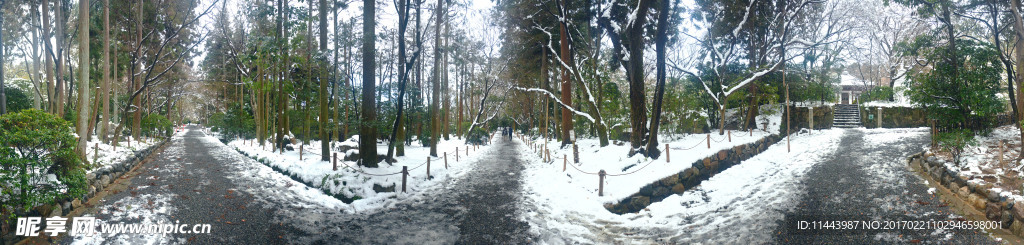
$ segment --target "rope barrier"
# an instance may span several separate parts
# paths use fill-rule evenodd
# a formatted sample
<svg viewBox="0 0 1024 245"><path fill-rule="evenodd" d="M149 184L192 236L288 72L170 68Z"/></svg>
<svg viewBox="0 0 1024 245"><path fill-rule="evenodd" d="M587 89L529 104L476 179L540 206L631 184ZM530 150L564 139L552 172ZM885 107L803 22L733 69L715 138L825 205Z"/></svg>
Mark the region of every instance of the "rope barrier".
<svg viewBox="0 0 1024 245"><path fill-rule="evenodd" d="M655 161L653 159L650 161L642 167L633 171L634 172L615 174L608 174L605 176L622 176L632 174L638 172L643 169L645 168Z"/></svg>
<svg viewBox="0 0 1024 245"><path fill-rule="evenodd" d="M701 143L705 143L703 142L707 139L706 138L704 139L700 139L702 140L693 146L688 148L675 148L673 149L680 150L690 150L695 148L701 145Z"/></svg>
<svg viewBox="0 0 1024 245"><path fill-rule="evenodd" d="M628 175L641 171L655 161L656 160L652 159L642 167L631 172L626 173L612 174L607 174L604 176L621 176ZM571 166L576 170L581 173L592 175L600 175L599 173L595 172L587 172L580 169L575 165L577 164L567 164ZM564 156L562 159L565 160Z"/></svg>

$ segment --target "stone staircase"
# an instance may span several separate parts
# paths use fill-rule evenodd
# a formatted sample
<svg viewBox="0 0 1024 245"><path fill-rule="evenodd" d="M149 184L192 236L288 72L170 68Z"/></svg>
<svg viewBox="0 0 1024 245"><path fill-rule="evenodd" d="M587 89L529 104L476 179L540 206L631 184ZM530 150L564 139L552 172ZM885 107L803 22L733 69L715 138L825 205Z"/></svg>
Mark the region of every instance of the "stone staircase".
<svg viewBox="0 0 1024 245"><path fill-rule="evenodd" d="M833 127L838 128L852 128L861 127L861 118L859 108L859 106L855 104L835 104L835 112L834 116Z"/></svg>

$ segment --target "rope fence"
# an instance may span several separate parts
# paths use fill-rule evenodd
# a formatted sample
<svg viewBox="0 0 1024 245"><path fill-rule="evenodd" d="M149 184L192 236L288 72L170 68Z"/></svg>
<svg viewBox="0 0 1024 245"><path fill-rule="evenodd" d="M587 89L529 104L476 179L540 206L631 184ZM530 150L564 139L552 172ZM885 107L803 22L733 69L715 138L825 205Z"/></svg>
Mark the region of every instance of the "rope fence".
<svg viewBox="0 0 1024 245"><path fill-rule="evenodd" d="M381 177L391 176L401 174L403 175L402 186L402 191L406 192L407 177L410 171L413 171L421 168L424 166L428 166L426 171L427 173L427 178L431 178L429 165L431 161L443 160L446 169L448 168L447 157L448 152L443 152L443 157L436 157L428 156L427 160L424 161L411 169L404 165L402 170L397 172L384 174L374 173L370 173L363 170L361 166L357 168L350 165L343 160L341 162L343 169L350 169L357 173L368 176ZM322 157L322 155L314 152L305 150L304 145L300 145L299 149L300 160L303 154L311 154ZM338 159L337 152L334 152L332 161L334 166L333 171L338 171L337 161ZM459 155L460 147L456 146L451 153L454 153L456 157L456 161L459 161L460 153ZM465 156L469 158L469 153L470 149L469 145L465 145ZM471 149L478 150L478 146L473 146Z"/></svg>
<svg viewBox="0 0 1024 245"><path fill-rule="evenodd" d="M588 172L581 169L577 166L578 162L574 164L569 164L567 154L563 154L563 173L567 170L566 166L570 166L579 173L590 175L595 175L599 176L599 196L603 196L604 181L606 177L617 176L624 176L637 173L649 166L657 160L652 159L638 168L628 172L609 174L603 169L596 172ZM680 150L692 150L706 143L709 150L712 142L720 143L728 140L730 143L732 136L730 129L727 134L717 139L708 134L701 140L692 146L684 148L677 147L675 148L670 147L669 144L665 144L665 151L666 163L670 163L669 153L671 149ZM549 149L546 148L546 144L535 143L531 140L523 140L536 152L543 158L542 161L550 164L555 161L558 157L551 157ZM753 131L749 131L750 136L738 133L737 137L751 137ZM578 155L573 157L578 159Z"/></svg>

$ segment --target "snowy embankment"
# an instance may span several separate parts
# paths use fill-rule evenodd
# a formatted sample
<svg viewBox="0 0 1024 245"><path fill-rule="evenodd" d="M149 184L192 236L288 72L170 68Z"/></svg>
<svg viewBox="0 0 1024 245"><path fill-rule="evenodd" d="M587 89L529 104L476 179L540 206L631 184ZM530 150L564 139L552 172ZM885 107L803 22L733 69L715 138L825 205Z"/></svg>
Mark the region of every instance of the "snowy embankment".
<svg viewBox="0 0 1024 245"><path fill-rule="evenodd" d="M702 144L703 150L676 151L671 163L667 163L661 158L643 170L632 175L608 177L605 182L605 197L597 196L598 177L579 173L572 170L563 173L560 164L548 164L532 153L524 152L524 159L529 161L524 180L526 201L536 212L523 213L523 218L531 223L531 232L538 236L542 243L684 243L714 240L729 241L750 241L765 240L784 210L779 209L795 201L798 194L799 179L816 163L836 150L844 130L824 130L798 134L792 137L792 151L788 153L785 140L768 148L765 152L721 172L681 195L672 195L636 214L615 215L603 207L635 192L639 187L677 172L696 160L729 146L713 142L711 152ZM593 148L584 143L580 153L589 160L579 168L604 166L609 173L619 173L618 165L634 163L638 159L618 157L626 152L615 147ZM734 134L733 145L755 140L736 138ZM699 139L684 138L677 143L699 141Z"/></svg>
<svg viewBox="0 0 1024 245"><path fill-rule="evenodd" d="M430 148L422 146L417 140L405 148L405 156L395 157L397 163L389 164L382 161L377 169L358 166L356 162L342 160L345 155L358 152L357 148L341 152L341 150L359 146L354 138L342 143L336 143L330 152L339 154L336 172L331 161L321 161L321 153L320 141L312 141L302 147L302 161L300 158L298 146L294 151L272 152L269 140L265 148L250 140L234 140L226 144L239 152L265 164L282 174L321 190L327 194L349 203L346 212L355 213L372 211L391 206L406 199L417 199L435 192L454 179L470 171L477 160L490 150L490 145L478 146L466 145L463 140L452 137L451 140L443 140L438 143L438 157L430 157ZM407 192L402 194L402 167L408 167ZM382 155L387 152L387 144L377 144L377 152ZM427 177L427 158L431 159L429 169L431 178ZM447 153L447 166L445 166L445 153Z"/></svg>
<svg viewBox="0 0 1024 245"><path fill-rule="evenodd" d="M975 145L965 147L960 166L955 165L951 153L929 149L928 153L934 154L939 160L943 161L947 169L957 172L967 180L981 185L992 184L992 190L1012 200L1024 201L1024 195L1022 195L1024 164L1016 160L1020 155L1021 141L1019 129L1012 125L996 127L989 136L979 135L974 137Z"/></svg>
<svg viewBox="0 0 1024 245"><path fill-rule="evenodd" d="M128 163L128 159L134 157L137 151L144 150L156 144L160 143L163 139L150 138L144 137L138 140L133 138L129 135L125 139L118 142L116 147L112 144L106 144L94 136L87 144L87 161L92 164L92 168L88 169L86 173L90 173L102 170L116 169ZM176 129L176 136L184 133L188 131L187 129Z"/></svg>

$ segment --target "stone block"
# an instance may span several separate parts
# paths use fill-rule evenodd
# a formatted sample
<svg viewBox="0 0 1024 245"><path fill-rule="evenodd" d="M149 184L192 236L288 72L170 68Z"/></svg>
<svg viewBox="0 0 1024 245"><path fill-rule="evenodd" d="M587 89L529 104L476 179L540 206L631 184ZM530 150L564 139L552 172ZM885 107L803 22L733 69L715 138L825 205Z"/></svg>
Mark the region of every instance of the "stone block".
<svg viewBox="0 0 1024 245"><path fill-rule="evenodd" d="M987 197L989 202L999 202L1000 200L1000 194L994 191L989 191Z"/></svg>
<svg viewBox="0 0 1024 245"><path fill-rule="evenodd" d="M1014 219L1016 220L1011 224L1010 229L1012 233L1018 236L1024 236L1024 226L1022 226L1022 221L1018 219Z"/></svg>
<svg viewBox="0 0 1024 245"><path fill-rule="evenodd" d="M680 180L684 182L688 179L693 177L695 174L694 168L688 168L684 170L680 176L681 177Z"/></svg>
<svg viewBox="0 0 1024 245"><path fill-rule="evenodd" d="M957 193L960 198L967 198L970 194L970 190L969 192L968 187L960 187Z"/></svg>
<svg viewBox="0 0 1024 245"><path fill-rule="evenodd" d="M986 205L985 210L985 214L987 219L993 221L997 221L1001 220L1001 210L999 206L999 205L990 202Z"/></svg>
<svg viewBox="0 0 1024 245"><path fill-rule="evenodd" d="M728 158L728 154L729 154L727 150L721 150L717 153L718 159L719 160L724 160Z"/></svg>
<svg viewBox="0 0 1024 245"><path fill-rule="evenodd" d="M670 192L669 188L661 186L654 188L654 190L652 194L652 197L658 198L662 198L667 196L670 194L669 190Z"/></svg>
<svg viewBox="0 0 1024 245"><path fill-rule="evenodd" d="M680 182L680 180L678 176L678 174L673 174L673 175L666 177L660 180L662 186L670 187Z"/></svg>
<svg viewBox="0 0 1024 245"><path fill-rule="evenodd" d="M630 206L631 206L633 210L640 210L646 207L650 204L650 197L646 196L636 196L635 198L634 196L630 202Z"/></svg>
<svg viewBox="0 0 1024 245"><path fill-rule="evenodd" d="M968 201L975 209L980 210L985 210L986 206L986 202L984 198L977 194L972 194L968 197Z"/></svg>
<svg viewBox="0 0 1024 245"><path fill-rule="evenodd" d="M685 186L682 184L677 184L672 187L671 191L676 194L683 194L685 191Z"/></svg>
<svg viewBox="0 0 1024 245"><path fill-rule="evenodd" d="M1017 201L1011 210L1012 210L1012 214L1019 219L1024 219L1024 205L1021 201Z"/></svg>
<svg viewBox="0 0 1024 245"><path fill-rule="evenodd" d="M1001 220L1001 226L1000 228L1004 229L1008 229L1013 222L1013 217L1010 213L1010 212L1005 210L1001 212L1000 222Z"/></svg>

